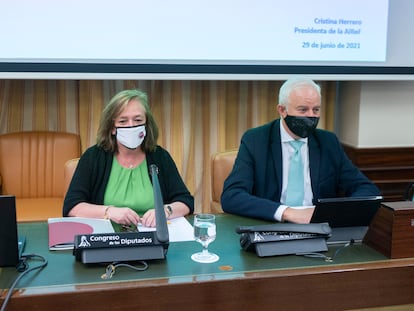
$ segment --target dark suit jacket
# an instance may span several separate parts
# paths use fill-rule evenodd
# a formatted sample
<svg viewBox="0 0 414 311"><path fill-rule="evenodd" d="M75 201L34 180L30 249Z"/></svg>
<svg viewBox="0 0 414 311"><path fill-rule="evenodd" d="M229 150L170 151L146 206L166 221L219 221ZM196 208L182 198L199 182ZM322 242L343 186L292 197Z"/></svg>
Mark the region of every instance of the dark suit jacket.
<svg viewBox="0 0 414 311"><path fill-rule="evenodd" d="M275 120L267 124L249 130L243 135L236 160L232 171L224 183L224 187L221 199L222 208L226 212L243 216L273 220L276 209L280 206L280 199L282 188L282 155L280 129L280 120ZM308 139L310 171L311 182L314 200L321 198L326 198L340 196L357 196L380 195L380 191L347 157L338 139L333 133L323 130L317 129Z"/></svg>

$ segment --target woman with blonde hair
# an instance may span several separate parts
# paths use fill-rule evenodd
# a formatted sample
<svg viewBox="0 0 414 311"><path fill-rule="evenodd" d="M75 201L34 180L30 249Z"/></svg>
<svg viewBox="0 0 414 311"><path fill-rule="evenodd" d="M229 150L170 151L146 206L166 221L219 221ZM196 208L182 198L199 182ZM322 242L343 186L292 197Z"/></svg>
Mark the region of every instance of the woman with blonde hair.
<svg viewBox="0 0 414 311"><path fill-rule="evenodd" d="M158 133L158 128L148 104L147 94L138 90L124 90L115 95L104 109L102 115L97 135L97 144L87 149L80 159L74 174L64 201L63 216L72 216L110 219L116 231L120 231L124 228L135 227L140 223L146 226L155 226L154 202L151 177L149 173L149 167L154 163L158 169L158 177L164 202L164 207L167 218L173 218L193 213L194 209L194 199L186 187L170 154L163 148L157 145Z"/></svg>

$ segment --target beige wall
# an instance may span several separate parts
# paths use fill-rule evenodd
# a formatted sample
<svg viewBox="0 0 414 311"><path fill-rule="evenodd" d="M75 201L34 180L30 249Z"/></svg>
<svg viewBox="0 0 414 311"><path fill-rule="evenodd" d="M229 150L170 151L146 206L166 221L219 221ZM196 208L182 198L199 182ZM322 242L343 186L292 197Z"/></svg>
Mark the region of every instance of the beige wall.
<svg viewBox="0 0 414 311"><path fill-rule="evenodd" d="M337 108L338 114L338 135L341 141L346 144L357 148L392 147L414 147L414 81L365 81L361 82L353 81L351 82L340 82L339 87Z"/></svg>

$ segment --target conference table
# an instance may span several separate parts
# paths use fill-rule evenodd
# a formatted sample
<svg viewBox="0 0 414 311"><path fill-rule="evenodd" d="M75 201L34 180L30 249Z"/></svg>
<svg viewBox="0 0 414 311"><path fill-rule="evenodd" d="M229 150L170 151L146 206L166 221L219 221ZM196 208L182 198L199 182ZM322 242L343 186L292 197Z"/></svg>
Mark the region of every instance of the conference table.
<svg viewBox="0 0 414 311"><path fill-rule="evenodd" d="M321 258L288 255L260 258L254 253L240 249L239 236L235 231L237 225L249 226L267 223L262 221L225 214L216 214L217 238L208 248L220 256L220 260L214 263L204 264L193 262L189 256L202 248L196 241L171 242L165 260L148 260L148 270L139 271L119 266L110 280L101 278L105 271L107 264L86 265L76 260L71 250L48 251L48 230L46 222L18 223L19 234L27 236L26 253L34 253L45 257L48 261L47 266L40 270L31 271L20 280L7 306L7 310L138 310L253 310L257 308L276 310L348 310L372 307L414 304L414 258L390 259L362 243L342 248L331 263ZM19 273L14 267L0 269L1 304L9 288ZM330 246L325 255L332 257L340 246ZM35 260L30 260L30 268L40 263ZM187 219L192 223L192 216Z"/></svg>

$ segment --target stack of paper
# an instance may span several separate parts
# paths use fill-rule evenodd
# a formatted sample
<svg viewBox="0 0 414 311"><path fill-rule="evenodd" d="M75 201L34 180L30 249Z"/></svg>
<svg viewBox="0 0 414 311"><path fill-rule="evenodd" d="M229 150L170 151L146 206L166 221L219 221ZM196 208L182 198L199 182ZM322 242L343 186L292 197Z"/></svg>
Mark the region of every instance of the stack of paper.
<svg viewBox="0 0 414 311"><path fill-rule="evenodd" d="M113 233L114 230L111 224L110 220L78 217L63 217L61 218L49 218L48 221L49 245L49 250L58 250L73 249L74 245L74 235L98 233Z"/></svg>

